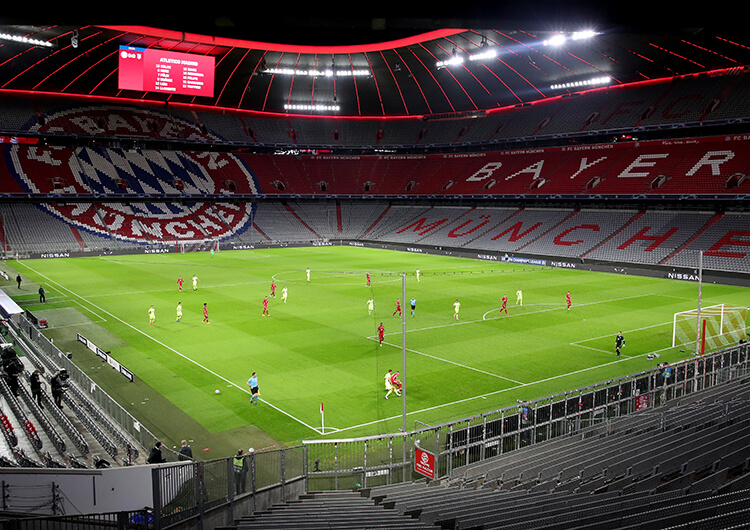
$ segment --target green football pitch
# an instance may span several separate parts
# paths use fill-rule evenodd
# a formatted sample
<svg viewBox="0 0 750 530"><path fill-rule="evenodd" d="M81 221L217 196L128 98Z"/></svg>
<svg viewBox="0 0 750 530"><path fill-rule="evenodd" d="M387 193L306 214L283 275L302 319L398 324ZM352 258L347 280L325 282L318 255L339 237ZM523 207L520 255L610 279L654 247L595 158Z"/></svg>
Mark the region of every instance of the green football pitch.
<svg viewBox="0 0 750 530"><path fill-rule="evenodd" d="M387 370L402 371L402 340L405 336L406 428L444 422L508 406L520 399L533 399L652 368L646 354L659 351L662 361L678 361L690 354L671 347L673 314L697 307L698 285L692 282L511 264L453 257L342 246L319 247L160 254L21 261L12 263L26 280L20 289L6 288L25 307L49 321L48 334L63 351L71 351L75 362L158 436L173 446L184 437L206 452L197 457L229 456L239 447L261 448L293 444L305 439L346 438L395 432L402 426L402 399L393 395L386 401L383 377ZM748 305L748 289L707 283L703 287L702 304ZM135 373L136 383L128 383L75 340L79 332ZM252 371L258 373L261 399L253 406L246 382ZM405 328L393 312L402 293L402 273L406 273ZM616 332L623 331L627 342L619 360L613 352ZM47 304L38 303L37 283L46 287ZM386 331L384 345L378 345L377 328L382 321ZM498 315L503 295L508 295L507 314ZM154 305L157 320L150 326L147 309ZM262 300L269 295L269 316L262 315ZM183 318L176 322L177 302L183 303ZM459 320L454 319L453 303L461 302ZM372 296L375 312L369 316L366 303ZM518 288L523 291L523 306L515 303ZM208 309L210 324L203 323L203 303ZM566 310L566 292L571 291L572 309ZM281 302L282 288L288 288L288 303ZM185 278L183 292L178 292L177 278ZM409 301L416 298L416 311L412 317ZM276 298L270 297L272 280L276 282ZM197 291L190 282L194 274L199 278ZM366 272L371 274L371 287L366 285Z"/></svg>

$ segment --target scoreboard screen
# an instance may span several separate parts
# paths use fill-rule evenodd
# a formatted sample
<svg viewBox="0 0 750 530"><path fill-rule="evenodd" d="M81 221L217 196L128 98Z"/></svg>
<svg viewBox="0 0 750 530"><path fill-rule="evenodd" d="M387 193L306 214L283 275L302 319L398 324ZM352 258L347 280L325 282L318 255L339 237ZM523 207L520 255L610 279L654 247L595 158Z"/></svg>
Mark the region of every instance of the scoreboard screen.
<svg viewBox="0 0 750 530"><path fill-rule="evenodd" d="M214 71L215 61L214 57L152 49L123 46L119 47L119 65L118 88L125 90L130 90L213 97L214 93Z"/></svg>

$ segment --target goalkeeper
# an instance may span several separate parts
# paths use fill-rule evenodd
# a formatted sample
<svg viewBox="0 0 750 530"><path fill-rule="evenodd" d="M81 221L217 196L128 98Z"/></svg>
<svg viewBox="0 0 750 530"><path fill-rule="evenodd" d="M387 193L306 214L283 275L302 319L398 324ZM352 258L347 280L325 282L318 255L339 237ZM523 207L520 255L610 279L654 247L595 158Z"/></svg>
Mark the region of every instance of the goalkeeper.
<svg viewBox="0 0 750 530"><path fill-rule="evenodd" d="M621 348L623 348L625 344L625 340L623 335L621 331L620 331L616 337L615 342L616 357L620 358Z"/></svg>

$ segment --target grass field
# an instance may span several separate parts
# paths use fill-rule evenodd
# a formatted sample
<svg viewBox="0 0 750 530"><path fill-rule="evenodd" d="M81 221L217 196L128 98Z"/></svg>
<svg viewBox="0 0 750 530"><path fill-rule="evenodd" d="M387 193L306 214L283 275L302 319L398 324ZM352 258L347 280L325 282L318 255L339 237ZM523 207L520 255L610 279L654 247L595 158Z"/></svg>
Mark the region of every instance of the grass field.
<svg viewBox="0 0 750 530"><path fill-rule="evenodd" d="M388 369L402 370L402 323L392 314L402 289L400 272L407 272L406 331L407 426L439 423L643 370L653 366L645 354L658 350L662 360L676 361L688 356L671 346L673 313L697 307L697 283L350 247L316 247L178 254L113 256L12 262L26 280L21 289L7 288L26 307L50 321L49 335L62 350L74 352L74 361L169 445L189 438L199 459L230 455L239 447L263 448L321 437L351 437L397 431L402 425L401 398L384 399L383 376ZM747 305L748 289L714 284L703 286L703 304ZM101 363L75 340L79 331L137 375L132 384ZM261 402L252 406L246 381L254 370L260 378ZM614 336L622 330L627 342L620 359L614 356ZM276 297L269 300L270 317L262 316L262 301L276 280ZM387 331L384 346L378 346L376 327L382 321ZM37 303L37 282L47 290L47 304ZM503 294L508 295L508 315L497 315ZM156 310L156 324L149 325L147 312L152 303ZM460 322L453 319L453 303L461 301ZM366 302L371 295L376 303L374 315L368 315ZM183 320L176 323L175 306L182 301ZM523 307L515 305L517 288L523 289ZM408 298L417 298L415 317L410 314ZM321 433L320 403L325 409L325 434ZM208 308L211 324L202 323L204 302ZM280 301L282 287L288 287L288 304ZM572 308L566 311L565 292L571 291ZM195 273L201 281L193 292L190 279ZM177 277L185 278L184 292L178 292ZM365 271L372 275L372 287L365 286ZM421 282L416 282L414 270L421 269ZM305 281L307 268L311 268L311 282Z"/></svg>

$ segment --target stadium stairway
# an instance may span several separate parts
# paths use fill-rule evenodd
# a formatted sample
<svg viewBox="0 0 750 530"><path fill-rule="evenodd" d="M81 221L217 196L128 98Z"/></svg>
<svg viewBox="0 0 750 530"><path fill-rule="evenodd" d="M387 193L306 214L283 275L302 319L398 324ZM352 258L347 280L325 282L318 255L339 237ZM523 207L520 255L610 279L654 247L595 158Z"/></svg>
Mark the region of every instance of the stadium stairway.
<svg viewBox="0 0 750 530"><path fill-rule="evenodd" d="M267 510L243 517L236 521L234 528L238 530L262 528L266 530L298 529L302 530L345 529L350 528L380 530L413 529L439 529L440 527L424 523L418 520L381 506L357 492L345 491L312 492L302 496L296 501L282 503L274 505Z"/></svg>

